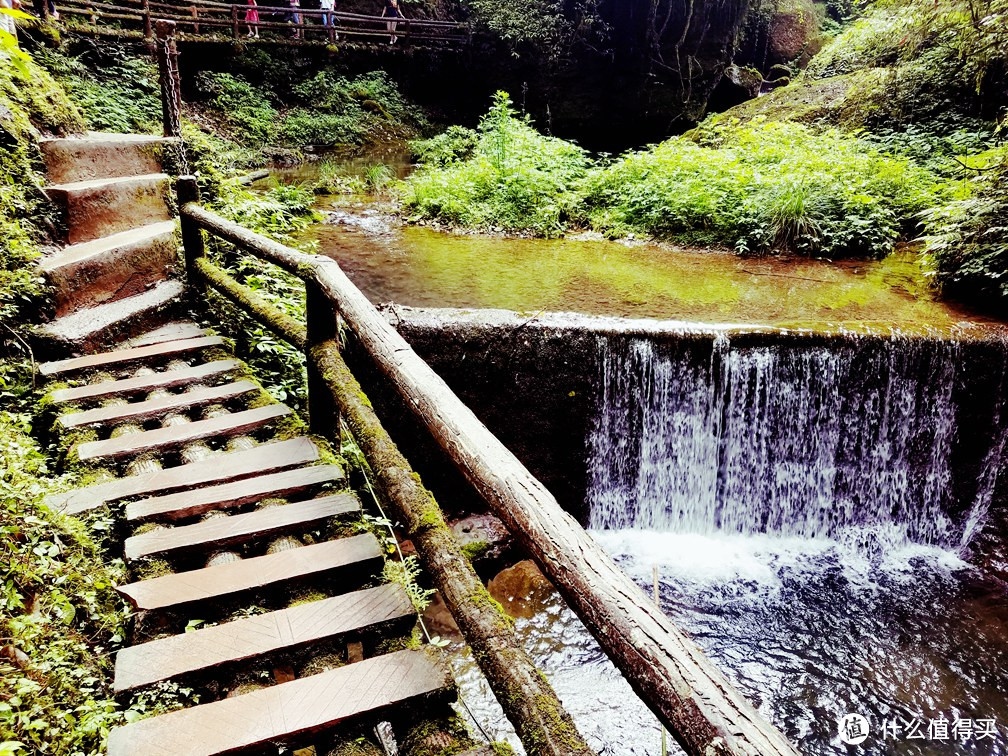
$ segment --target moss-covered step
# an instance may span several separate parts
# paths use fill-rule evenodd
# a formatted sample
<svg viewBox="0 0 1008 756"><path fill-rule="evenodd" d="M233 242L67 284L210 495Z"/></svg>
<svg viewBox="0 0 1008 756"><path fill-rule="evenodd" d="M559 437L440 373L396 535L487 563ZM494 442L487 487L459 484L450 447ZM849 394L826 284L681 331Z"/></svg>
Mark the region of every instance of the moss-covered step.
<svg viewBox="0 0 1008 756"><path fill-rule="evenodd" d="M51 496L45 500L48 506L68 514L75 514L126 498L164 494L183 489L190 491L205 486L269 473L319 461L320 453L314 442L304 436L282 441L264 444L250 449L219 454L205 460L148 473L110 480Z"/></svg>
<svg viewBox="0 0 1008 756"><path fill-rule="evenodd" d="M261 389L258 385L249 380L241 380L218 386L202 386L186 392L128 404L99 407L80 412L74 412L59 417L59 424L65 428L114 425L119 423L143 421L163 416L170 412L183 411L230 400L252 391Z"/></svg>
<svg viewBox="0 0 1008 756"><path fill-rule="evenodd" d="M108 743L108 756L207 756L211 754L257 752L282 744L297 745L303 739L350 721L365 718L370 722L400 714L403 707L418 710L454 700L455 690L449 673L432 651L404 650L365 660L325 672L249 693L135 722L111 731Z"/></svg>
<svg viewBox="0 0 1008 756"><path fill-rule="evenodd" d="M288 496L342 481L345 473L338 464L312 466L248 478L233 482L201 489L197 491L184 491L164 496L154 497L128 504L126 510L126 519L132 522L178 520L203 514L210 511L232 508L269 498Z"/></svg>
<svg viewBox="0 0 1008 756"><path fill-rule="evenodd" d="M171 219L169 177L161 172L143 175L88 180L47 186L47 193L60 207L65 217L68 243L75 244L132 229L137 227Z"/></svg>
<svg viewBox="0 0 1008 756"><path fill-rule="evenodd" d="M382 548L374 535L369 533L275 552L270 554L188 571L166 575L117 587L118 591L137 609L143 611L175 610L200 605L215 605L259 591L285 591L293 585L329 578L340 580L342 586L358 587L369 579L383 564Z"/></svg>
<svg viewBox="0 0 1008 756"><path fill-rule="evenodd" d="M152 135L89 132L84 134L70 137L41 139L39 144L43 154L49 181L54 184L70 183L87 180L142 175L161 172L166 152L175 148L179 140Z"/></svg>
<svg viewBox="0 0 1008 756"><path fill-rule="evenodd" d="M167 279L175 271L177 254L176 225L171 219L65 247L43 258L40 263L41 271L51 287L53 303L58 316L80 309L131 296L143 292L156 282Z"/></svg>
<svg viewBox="0 0 1008 756"><path fill-rule="evenodd" d="M340 595L152 641L120 650L116 656L114 688L117 693L224 667L230 667L242 661L267 658L280 652L291 651L316 643L336 641L348 636L370 636L407 632L417 614L404 589L396 582Z"/></svg>
<svg viewBox="0 0 1008 756"><path fill-rule="evenodd" d="M112 460L150 452L159 453L178 448L192 442L214 438L229 437L255 431L272 422L291 413L290 409L281 404L274 404L222 415L189 423L124 435L113 438L83 443L76 447L77 456L82 461L103 459Z"/></svg>
<svg viewBox="0 0 1008 756"><path fill-rule="evenodd" d="M184 286L180 280L172 279L158 282L153 287L135 295L74 311L40 327L37 335L51 346L75 352L85 352L106 348L117 340L129 337L171 317L180 307Z"/></svg>
<svg viewBox="0 0 1008 756"><path fill-rule="evenodd" d="M209 551L246 542L311 530L320 527L333 518L350 514L360 514L361 504L356 494L344 492L303 501L270 507L246 513L210 519L189 525L156 530L127 538L124 545L124 552L127 560L158 556L170 558L179 554L197 551ZM302 468L309 471L316 468Z"/></svg>

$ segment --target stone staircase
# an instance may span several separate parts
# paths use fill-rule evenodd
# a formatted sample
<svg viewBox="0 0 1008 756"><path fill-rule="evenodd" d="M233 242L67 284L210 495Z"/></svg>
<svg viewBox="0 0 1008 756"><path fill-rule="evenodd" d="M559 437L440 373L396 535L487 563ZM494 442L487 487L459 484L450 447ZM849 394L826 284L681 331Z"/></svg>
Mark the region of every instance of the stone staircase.
<svg viewBox="0 0 1008 756"><path fill-rule="evenodd" d="M170 682L190 685L203 692L200 704L126 724L110 732L109 756L188 755L277 752L278 748L306 748L322 756L347 732L360 734L380 721L412 722L428 706L442 707L455 698L454 684L434 649L418 649L406 640L418 617L404 586L383 580L384 548L362 519L362 503L348 488L342 465L286 406L273 400L226 349L225 340L188 320L167 322L183 289L175 274L176 242L166 175L157 171L165 140L148 137L89 135L48 141L43 147L54 186L49 189L66 210L69 244L42 262L53 289L57 315L45 334L74 355L39 365L41 375L56 382L49 392L70 461L102 468L111 479L49 498L49 507L80 517L102 507L117 519L116 532L126 534L121 550L132 577L116 589L137 611L131 643L116 654L114 688L127 708L133 696Z"/></svg>
<svg viewBox="0 0 1008 756"><path fill-rule="evenodd" d="M50 183L46 191L60 209L66 231L66 245L43 258L39 268L51 287L55 318L40 329L40 336L54 347L81 353L156 327L175 315L183 287L176 277L178 246L169 176L162 169L178 141L157 136L90 133L79 136L43 140L41 144Z"/></svg>

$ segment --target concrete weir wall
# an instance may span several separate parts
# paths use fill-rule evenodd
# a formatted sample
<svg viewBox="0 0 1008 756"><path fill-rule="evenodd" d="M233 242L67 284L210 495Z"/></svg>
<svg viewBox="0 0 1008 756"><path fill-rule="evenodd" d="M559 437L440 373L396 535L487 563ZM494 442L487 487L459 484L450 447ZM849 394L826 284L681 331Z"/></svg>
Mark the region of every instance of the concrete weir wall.
<svg viewBox="0 0 1008 756"><path fill-rule="evenodd" d="M871 508L889 507L889 521L907 525L908 537L955 549L968 541L974 550L992 552L991 539L1002 541L1005 518L1004 440L1008 427L1008 348L1002 338L798 332L747 326L716 326L563 314L522 315L506 311L423 309L389 306L384 311L390 322L477 415L583 524L591 522L600 497L649 491L663 497L695 497L693 490L680 490L675 464L698 466L720 457L714 490L713 518L746 497L791 498L778 509L750 518L747 527L779 529L784 533L824 535L824 530L862 519L872 523ZM413 423L399 400L351 348L350 357L380 415L441 502L448 510L478 510L481 505L440 453ZM844 507L845 513L817 515L820 526L801 510L825 479L832 488L819 498L819 508ZM685 453L671 438L684 431L695 435L688 452L698 456L691 463L676 458ZM720 443L702 439L707 427L717 427ZM936 530L924 527L933 518L949 521ZM795 476L782 489L781 470ZM763 476L738 471L763 466ZM616 517L613 526L641 519ZM667 479L655 483L646 467ZM762 448L747 441L762 433Z"/></svg>

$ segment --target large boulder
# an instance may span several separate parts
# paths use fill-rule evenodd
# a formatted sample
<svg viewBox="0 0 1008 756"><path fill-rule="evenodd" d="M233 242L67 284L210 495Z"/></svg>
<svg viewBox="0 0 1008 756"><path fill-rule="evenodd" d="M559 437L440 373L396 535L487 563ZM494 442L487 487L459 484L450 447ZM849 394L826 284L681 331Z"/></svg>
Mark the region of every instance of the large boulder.
<svg viewBox="0 0 1008 756"><path fill-rule="evenodd" d="M794 63L804 67L821 48L823 43L821 31L822 13L811 0L778 0L768 19L767 38L766 65Z"/></svg>

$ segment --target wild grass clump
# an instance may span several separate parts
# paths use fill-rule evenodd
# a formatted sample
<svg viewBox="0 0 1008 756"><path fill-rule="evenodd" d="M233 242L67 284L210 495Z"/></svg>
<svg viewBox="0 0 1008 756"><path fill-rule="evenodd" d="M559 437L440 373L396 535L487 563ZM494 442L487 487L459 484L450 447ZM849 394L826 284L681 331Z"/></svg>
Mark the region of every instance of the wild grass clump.
<svg viewBox="0 0 1008 756"><path fill-rule="evenodd" d="M507 94L499 91L489 112L480 123L478 141L470 157L422 166L405 184L404 201L406 208L417 217L434 219L451 225L475 229L531 233L550 237L563 232L567 226L573 188L586 174L589 164L587 153L575 144L539 134L526 119L517 115Z"/></svg>
<svg viewBox="0 0 1008 756"><path fill-rule="evenodd" d="M709 121L694 138L678 137L648 149L627 154L609 166L595 172L584 182L582 213L587 225L615 236L632 232L698 244L730 246L743 253L762 253L777 250L832 257L881 255L889 252L902 233L913 230L915 215L934 202L939 189L932 175L905 159L883 155L854 137L833 130L820 132L799 124L755 121L746 125Z"/></svg>
<svg viewBox="0 0 1008 756"><path fill-rule="evenodd" d="M418 162L427 166L442 167L471 158L479 145L479 132L463 126L454 125L432 138L411 141L409 146L414 157Z"/></svg>

